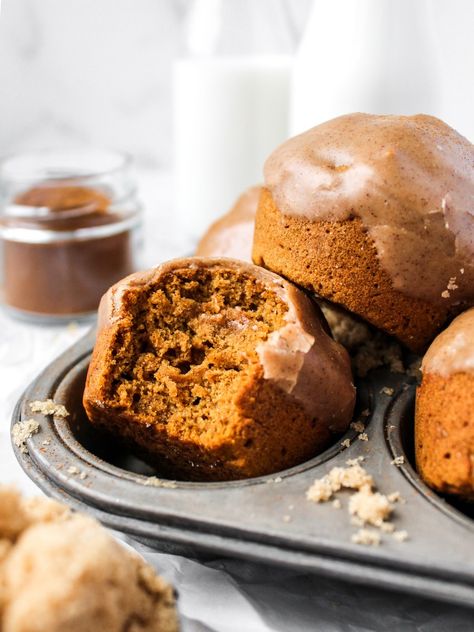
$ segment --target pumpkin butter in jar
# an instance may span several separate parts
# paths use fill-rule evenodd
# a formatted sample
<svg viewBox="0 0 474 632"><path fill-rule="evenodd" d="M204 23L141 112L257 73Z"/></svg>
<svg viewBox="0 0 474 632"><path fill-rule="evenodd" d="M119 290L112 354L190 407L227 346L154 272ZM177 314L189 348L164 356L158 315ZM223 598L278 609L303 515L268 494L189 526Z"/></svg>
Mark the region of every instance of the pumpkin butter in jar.
<svg viewBox="0 0 474 632"><path fill-rule="evenodd" d="M135 182L131 176L129 160L120 154L94 151L69 153L48 152L15 156L3 162L0 169L1 212L0 221L3 267L3 300L6 307L12 314L35 321L52 322L88 317L95 314L102 294L114 283L137 269L137 259L141 219L141 207L137 199Z"/></svg>

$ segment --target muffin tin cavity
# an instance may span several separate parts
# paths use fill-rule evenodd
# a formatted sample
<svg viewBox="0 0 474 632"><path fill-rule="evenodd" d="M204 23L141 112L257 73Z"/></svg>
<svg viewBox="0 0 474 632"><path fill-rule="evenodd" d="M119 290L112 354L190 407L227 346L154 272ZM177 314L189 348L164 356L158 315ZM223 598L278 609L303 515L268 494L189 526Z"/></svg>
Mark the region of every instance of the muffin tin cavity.
<svg viewBox="0 0 474 632"><path fill-rule="evenodd" d="M33 418L39 425L39 431L26 440L27 454L15 447L16 457L28 475L48 494L93 515L110 527L127 533L158 549L195 556L204 555L233 556L296 568L367 585L382 586L472 606L474 602L474 564L471 553L474 542L474 524L470 518L438 497L421 482L413 467L412 433L415 386L410 377L386 372L372 372L359 387L358 416L366 425L352 429L322 454L293 468L268 476L231 482L197 483L165 479L107 436L98 434L86 419L82 404L84 382L94 338L93 331L45 370L26 391L14 411L13 424ZM404 501L394 505L393 520L395 529L408 532L408 539L402 542L384 533L379 547L362 546L351 540L359 527L352 525L348 514L349 492L340 492L341 508L335 508L331 502L317 503L307 500L306 493L316 479L321 479L334 467L346 467L347 461L361 457L367 473L373 477L377 490L386 495L398 492ZM50 399L65 406L71 414L64 419L31 412L30 401Z"/></svg>

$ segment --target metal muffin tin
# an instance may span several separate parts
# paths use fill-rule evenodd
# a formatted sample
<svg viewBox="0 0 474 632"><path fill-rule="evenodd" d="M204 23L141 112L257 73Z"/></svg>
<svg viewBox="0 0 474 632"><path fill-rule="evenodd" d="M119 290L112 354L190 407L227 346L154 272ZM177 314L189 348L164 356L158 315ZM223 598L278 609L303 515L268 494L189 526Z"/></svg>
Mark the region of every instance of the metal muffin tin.
<svg viewBox="0 0 474 632"><path fill-rule="evenodd" d="M351 430L327 451L302 465L266 477L226 483L167 482L164 487L147 484L150 476L161 476L130 455L110 438L98 433L87 421L81 402L85 376L94 340L93 330L48 367L26 391L15 409L12 422L33 418L40 423L40 431L27 440L28 453L24 454L14 447L17 458L25 471L47 494L93 515L103 523L161 550L191 555L225 555L292 567L363 584L395 589L474 607L474 520L468 516L466 508L455 508L428 489L419 478L412 466L413 411L415 388L413 381L404 375L379 372L369 376L359 388L358 411L369 408L372 413L366 419L367 443L357 439L357 433ZM408 541L398 542L389 534L382 534L382 543L378 548L353 544L350 537L357 529L350 522L347 510L348 493L341 492L342 509L336 509L329 503L316 504L305 499L305 493L315 479L356 456L364 456L364 466L373 476L379 490L384 493L399 491L406 503L396 505L393 520L397 529L405 529L409 535ZM29 402L49 398L65 405L71 414L65 420L31 413ZM391 463L396 456L404 456L404 464L399 467ZM384 386L395 389L391 397L382 390ZM340 442L350 438L351 446L345 449Z"/></svg>

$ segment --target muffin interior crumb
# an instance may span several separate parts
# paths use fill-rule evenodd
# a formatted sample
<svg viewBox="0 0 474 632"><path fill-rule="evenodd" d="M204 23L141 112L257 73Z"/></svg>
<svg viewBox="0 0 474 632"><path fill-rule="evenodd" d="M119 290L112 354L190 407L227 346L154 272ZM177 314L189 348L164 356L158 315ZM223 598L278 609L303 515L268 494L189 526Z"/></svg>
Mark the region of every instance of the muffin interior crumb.
<svg viewBox="0 0 474 632"><path fill-rule="evenodd" d="M159 420L171 430L180 427L201 435L228 432L221 427L221 420L232 418L233 402L246 377L252 374L259 362L256 348L273 331L283 326L287 307L278 295L247 273L228 269L189 268L175 269L145 291L128 291L123 298L126 305L127 321L118 333L112 351L113 355L107 378L109 389L108 397L116 406L153 422Z"/></svg>

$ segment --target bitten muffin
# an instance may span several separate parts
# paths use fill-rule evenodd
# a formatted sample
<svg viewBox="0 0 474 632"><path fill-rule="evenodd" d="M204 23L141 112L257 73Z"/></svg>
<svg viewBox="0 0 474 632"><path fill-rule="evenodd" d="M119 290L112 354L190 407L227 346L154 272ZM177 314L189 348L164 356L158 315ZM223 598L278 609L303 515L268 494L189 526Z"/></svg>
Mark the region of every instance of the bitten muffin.
<svg viewBox="0 0 474 632"><path fill-rule="evenodd" d="M474 302L474 149L472 144L441 121L431 116L380 116L364 114L350 114L327 122L285 142L270 156L265 165L265 184L256 217L253 252L254 261L356 314L383 331L396 337L413 351L421 352L449 318Z"/></svg>
<svg viewBox="0 0 474 632"><path fill-rule="evenodd" d="M417 393L415 424L415 444L417 468L421 476L427 484L438 491L457 495L474 500L474 307L456 318L447 329L440 334L431 345L422 362L422 381Z"/></svg>
<svg viewBox="0 0 474 632"><path fill-rule="evenodd" d="M312 457L327 446L335 435L345 431L351 419L355 395L347 352L331 338L321 312L309 297L277 275L252 265L229 259L190 258L171 261L147 272L132 275L110 289L101 301L97 340L88 373L84 397L84 406L91 422L123 438L160 472L172 477L193 480L226 480L269 474L294 465Z"/></svg>
<svg viewBox="0 0 474 632"><path fill-rule="evenodd" d="M88 517L72 513L62 505L42 498L23 500L13 488L0 486L0 629L4 632L124 632L177 632L178 625L172 589L140 557L121 546L95 521Z"/></svg>
<svg viewBox="0 0 474 632"><path fill-rule="evenodd" d="M250 188L241 195L231 210L212 224L200 240L195 253L197 256L214 257L227 257L251 262L251 258L255 217L262 186L255 186Z"/></svg>

